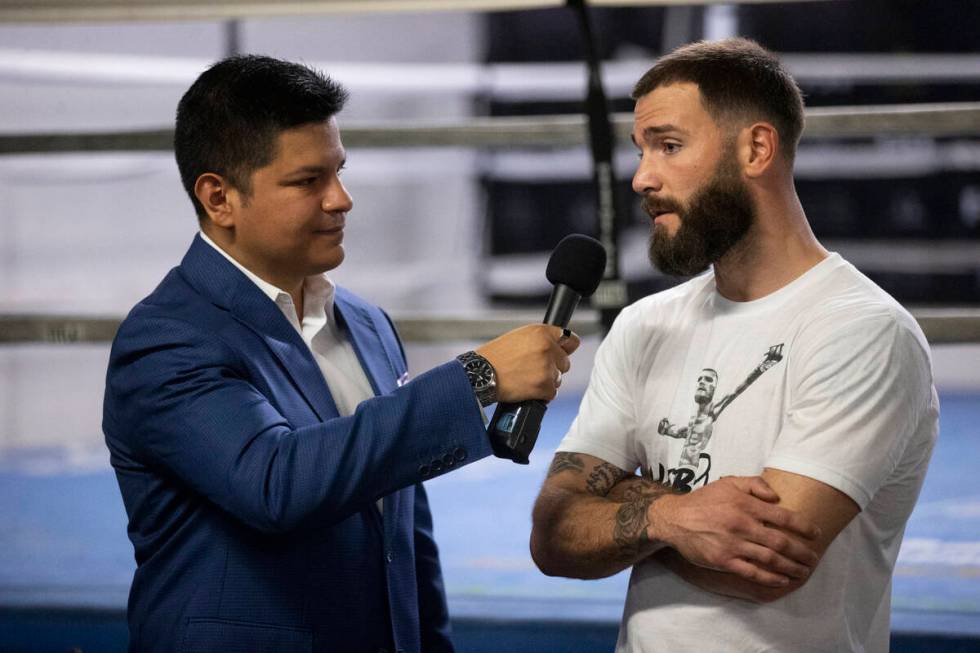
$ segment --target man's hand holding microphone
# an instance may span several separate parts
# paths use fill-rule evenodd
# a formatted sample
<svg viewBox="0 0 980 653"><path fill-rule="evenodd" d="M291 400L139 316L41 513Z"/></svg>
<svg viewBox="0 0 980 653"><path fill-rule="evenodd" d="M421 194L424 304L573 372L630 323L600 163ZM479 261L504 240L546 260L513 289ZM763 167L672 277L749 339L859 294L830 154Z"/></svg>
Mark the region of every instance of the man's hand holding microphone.
<svg viewBox="0 0 980 653"><path fill-rule="evenodd" d="M592 295L601 280L606 264L606 253L599 241L576 233L563 239L553 252L548 264L546 276L554 286L542 325L530 325L513 330L473 351L459 356L481 405L498 404L488 430L495 455L522 464L527 464L549 401L555 398L563 374L570 369L569 355L578 349L580 339L567 328L573 312L581 299Z"/></svg>
<svg viewBox="0 0 980 653"><path fill-rule="evenodd" d="M495 368L497 379L497 402L516 403L532 399L547 401L554 399L561 381L561 375L570 370L570 355L581 345L578 336L570 332L565 335L562 328L542 324L524 326L509 332L479 347L476 352L485 358Z"/></svg>

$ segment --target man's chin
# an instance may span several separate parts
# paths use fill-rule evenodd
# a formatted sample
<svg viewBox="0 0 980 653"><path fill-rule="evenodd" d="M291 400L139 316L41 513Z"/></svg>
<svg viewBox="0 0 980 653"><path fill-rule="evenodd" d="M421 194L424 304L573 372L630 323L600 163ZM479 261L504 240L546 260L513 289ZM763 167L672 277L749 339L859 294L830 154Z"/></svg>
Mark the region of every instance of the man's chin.
<svg viewBox="0 0 980 653"><path fill-rule="evenodd" d="M339 267L345 258L345 252L343 246L337 245L318 258L316 265L318 273L326 272Z"/></svg>
<svg viewBox="0 0 980 653"><path fill-rule="evenodd" d="M676 253L672 253L663 247L658 247L652 242L648 254L651 264L662 273L670 276L683 277L691 277L699 274L707 270L711 263L700 259L696 261L692 259L678 260Z"/></svg>

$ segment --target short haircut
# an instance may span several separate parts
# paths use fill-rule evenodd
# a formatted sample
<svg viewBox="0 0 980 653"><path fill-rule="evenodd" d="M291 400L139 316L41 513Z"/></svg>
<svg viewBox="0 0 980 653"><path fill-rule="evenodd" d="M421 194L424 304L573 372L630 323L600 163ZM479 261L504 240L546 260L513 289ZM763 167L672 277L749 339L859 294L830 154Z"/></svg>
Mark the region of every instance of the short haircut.
<svg viewBox="0 0 980 653"><path fill-rule="evenodd" d="M341 110L347 99L347 90L324 74L306 66L263 56L243 55L223 59L201 74L183 96L178 104L174 140L174 150L183 185L193 204L199 219L203 220L207 214L195 195L194 186L200 175L209 172L220 175L248 199L251 191L250 182L251 173L274 160L277 137L282 131L307 124L326 121Z"/></svg>
<svg viewBox="0 0 980 653"><path fill-rule="evenodd" d="M722 126L743 126L748 122L761 119L773 124L780 136L781 148L790 163L794 160L797 145L804 126L804 107L802 94L794 79L788 74L774 55L752 40L741 38L731 38L718 41L701 41L683 46L659 59L655 65L642 76L633 89L632 98L638 100L658 87L685 82L697 84L703 106L715 122Z"/></svg>

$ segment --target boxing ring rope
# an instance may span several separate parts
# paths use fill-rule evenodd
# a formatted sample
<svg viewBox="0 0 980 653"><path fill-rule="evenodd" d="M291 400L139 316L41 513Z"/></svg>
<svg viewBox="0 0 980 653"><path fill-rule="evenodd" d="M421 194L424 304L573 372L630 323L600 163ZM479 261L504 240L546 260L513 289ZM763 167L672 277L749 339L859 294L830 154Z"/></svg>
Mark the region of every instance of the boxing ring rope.
<svg viewBox="0 0 980 653"><path fill-rule="evenodd" d="M360 124L353 122L343 124L343 138L346 146L375 148L453 146L486 148L573 147L584 145L587 137L585 118L580 115L551 115L553 116L472 118L465 121L421 123L408 126L403 122L395 124ZM807 110L804 139L835 137L858 137L911 134L926 136L959 136L980 134L980 102L945 103L811 108ZM168 151L172 149L173 132L170 128L143 131L91 133L0 134L0 155L32 153L146 151ZM614 129L619 144L629 144L632 125L632 114L620 113L613 116Z"/></svg>

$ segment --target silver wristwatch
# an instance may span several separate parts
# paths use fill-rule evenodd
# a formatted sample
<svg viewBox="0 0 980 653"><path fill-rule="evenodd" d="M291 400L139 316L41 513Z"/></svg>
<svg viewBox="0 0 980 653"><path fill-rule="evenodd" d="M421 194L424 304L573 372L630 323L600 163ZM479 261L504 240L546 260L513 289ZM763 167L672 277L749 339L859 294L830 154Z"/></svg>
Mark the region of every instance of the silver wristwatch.
<svg viewBox="0 0 980 653"><path fill-rule="evenodd" d="M497 402L497 389L496 374L492 365L482 356L472 350L457 356L457 360L462 364L475 394L480 403L484 407Z"/></svg>

